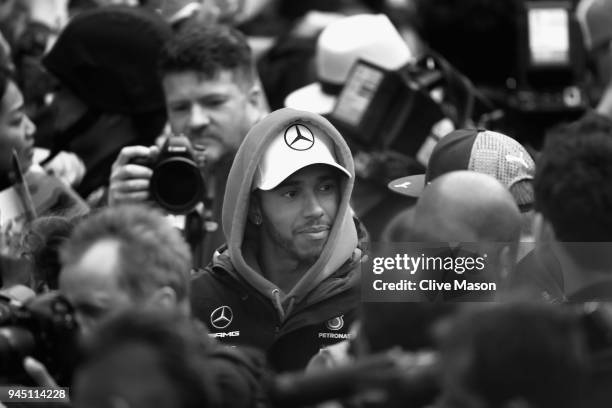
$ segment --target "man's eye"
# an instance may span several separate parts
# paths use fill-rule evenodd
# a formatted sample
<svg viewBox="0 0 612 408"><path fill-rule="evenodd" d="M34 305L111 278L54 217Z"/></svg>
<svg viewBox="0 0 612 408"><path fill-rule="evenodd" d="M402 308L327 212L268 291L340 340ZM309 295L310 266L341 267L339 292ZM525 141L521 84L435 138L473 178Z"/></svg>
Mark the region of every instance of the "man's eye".
<svg viewBox="0 0 612 408"><path fill-rule="evenodd" d="M13 126L18 126L22 124L24 120L25 116L22 114L15 116L10 120L10 124Z"/></svg>
<svg viewBox="0 0 612 408"><path fill-rule="evenodd" d="M282 196L288 198L295 198L297 195L297 191L295 190L291 190L287 191L286 190L283 194L282 192Z"/></svg>
<svg viewBox="0 0 612 408"><path fill-rule="evenodd" d="M224 104L226 100L224 99L209 99L211 100L207 100L204 105L207 106L212 107L216 107L220 106Z"/></svg>
<svg viewBox="0 0 612 408"><path fill-rule="evenodd" d="M171 105L170 108L172 111L177 112L181 112L189 110L189 105L185 104L180 104L178 105Z"/></svg>
<svg viewBox="0 0 612 408"><path fill-rule="evenodd" d="M325 183L323 184L319 187L321 191L332 191L336 189L337 187L336 183L330 182L329 183Z"/></svg>

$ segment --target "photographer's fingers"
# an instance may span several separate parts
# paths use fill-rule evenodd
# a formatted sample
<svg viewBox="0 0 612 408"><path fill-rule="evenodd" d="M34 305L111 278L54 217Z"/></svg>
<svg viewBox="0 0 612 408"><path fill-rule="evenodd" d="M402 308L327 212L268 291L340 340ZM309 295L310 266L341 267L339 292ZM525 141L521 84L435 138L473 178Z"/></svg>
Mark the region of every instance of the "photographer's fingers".
<svg viewBox="0 0 612 408"><path fill-rule="evenodd" d="M149 189L149 178L139 178L137 179L116 179L110 184L109 195L110 205L114 205L124 203L138 203L147 200L149 196L148 187Z"/></svg>
<svg viewBox="0 0 612 408"><path fill-rule="evenodd" d="M153 171L149 168L141 165L135 164L126 164L121 166L114 169L111 173L110 180L111 184L115 182L120 182L131 179L143 179L147 180L151 178Z"/></svg>
<svg viewBox="0 0 612 408"><path fill-rule="evenodd" d="M117 158L113 164L112 169L114 170L119 167L128 164L132 160L136 158L149 157L151 150L149 147L141 146L129 146L122 148Z"/></svg>
<svg viewBox="0 0 612 408"><path fill-rule="evenodd" d="M145 201L148 197L149 180L152 175L152 170L145 166L131 163L131 161L137 158L151 158L158 155L158 149L153 147L149 148L142 146L129 146L122 149L120 153L112 167L109 186L109 205L115 205L125 203L135 203Z"/></svg>
<svg viewBox="0 0 612 408"><path fill-rule="evenodd" d="M58 388L57 384L48 372L45 366L40 362L33 358L28 356L23 360L23 366L26 372L35 382L39 386L43 387Z"/></svg>

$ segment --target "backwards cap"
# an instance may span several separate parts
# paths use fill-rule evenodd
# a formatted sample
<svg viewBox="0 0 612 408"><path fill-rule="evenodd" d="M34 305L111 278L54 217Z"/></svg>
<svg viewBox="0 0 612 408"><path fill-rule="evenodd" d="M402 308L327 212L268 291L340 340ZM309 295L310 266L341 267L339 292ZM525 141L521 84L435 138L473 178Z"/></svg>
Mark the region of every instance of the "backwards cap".
<svg viewBox="0 0 612 408"><path fill-rule="evenodd" d="M506 135L497 132L486 130L455 130L447 135L438 142L432 153L427 166L426 174L404 177L390 182L388 187L395 192L412 197L419 197L425 186L442 174L457 170L468 170L490 175L494 177L509 189L519 206L527 206L533 204L533 188L520 181L532 181L535 175L535 164L531 156L520 143Z"/></svg>

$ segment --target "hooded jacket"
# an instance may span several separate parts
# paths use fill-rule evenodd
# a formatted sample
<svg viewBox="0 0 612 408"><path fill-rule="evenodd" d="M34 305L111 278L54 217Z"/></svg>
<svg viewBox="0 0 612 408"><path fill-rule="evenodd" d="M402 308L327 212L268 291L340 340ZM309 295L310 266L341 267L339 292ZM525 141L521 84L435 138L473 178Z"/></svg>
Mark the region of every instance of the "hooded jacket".
<svg viewBox="0 0 612 408"><path fill-rule="evenodd" d="M233 344L244 344L265 350L273 367L280 371L300 369L305 367L308 361L321 347L349 338L348 329L355 316L360 294L360 264L363 259L363 232L358 221L353 217L349 202L354 180L354 166L350 151L341 135L327 120L316 114L288 109L281 109L270 114L252 128L239 148L228 177L222 216L226 245L218 250L209 266L195 275L192 284L192 308L194 315L208 325L212 336ZM320 131L332 141L337 162L351 174L351 178L344 176L340 184L340 199L337 214L319 258L303 275L289 292L285 293L261 271L257 260L258 248L258 228L248 220L249 201L256 171L269 142L297 122L306 126L315 134Z"/></svg>

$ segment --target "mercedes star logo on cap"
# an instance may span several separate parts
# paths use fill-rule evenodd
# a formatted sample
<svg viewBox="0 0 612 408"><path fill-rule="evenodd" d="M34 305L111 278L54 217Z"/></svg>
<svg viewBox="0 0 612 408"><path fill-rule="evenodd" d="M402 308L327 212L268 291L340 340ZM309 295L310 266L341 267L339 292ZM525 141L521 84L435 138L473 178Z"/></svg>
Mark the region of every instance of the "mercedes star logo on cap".
<svg viewBox="0 0 612 408"><path fill-rule="evenodd" d="M215 309L211 314L210 319L212 326L217 329L224 329L230 325L233 319L233 314L232 309L228 306L224 305Z"/></svg>
<svg viewBox="0 0 612 408"><path fill-rule="evenodd" d="M313 146L315 141L313 133L305 126L301 124L296 124L291 126L285 131L284 135L284 139L287 146L294 150L299 151L304 151L309 149Z"/></svg>

